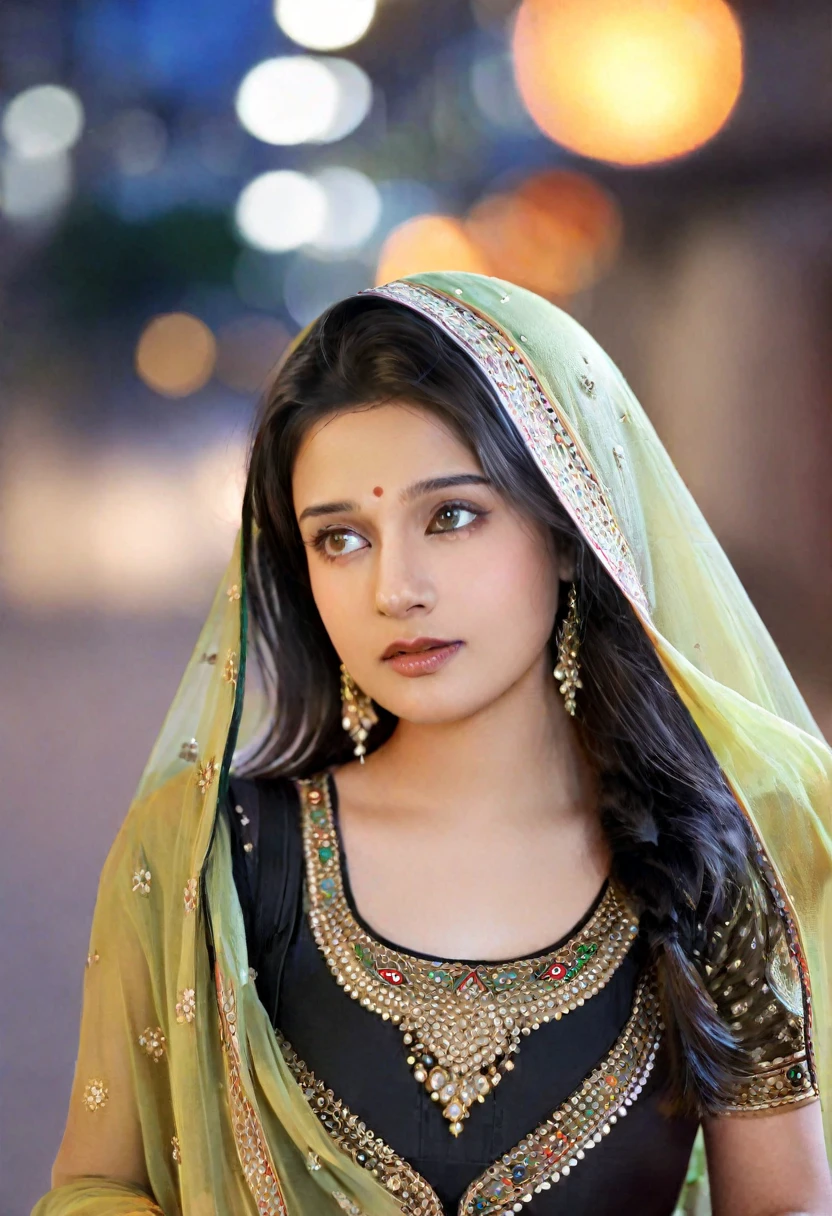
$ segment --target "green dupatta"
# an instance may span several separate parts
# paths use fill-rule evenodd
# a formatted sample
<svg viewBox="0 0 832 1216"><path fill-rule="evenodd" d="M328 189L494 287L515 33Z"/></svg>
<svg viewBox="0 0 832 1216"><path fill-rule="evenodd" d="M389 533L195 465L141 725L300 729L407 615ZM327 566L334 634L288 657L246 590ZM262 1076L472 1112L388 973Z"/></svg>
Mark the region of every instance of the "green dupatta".
<svg viewBox="0 0 832 1216"><path fill-rule="evenodd" d="M92 929L78 1060L64 1150L76 1178L43 1197L33 1216L104 1216L161 1211L167 1216L260 1213L264 1216L394 1216L402 1210L394 1195L334 1145L291 1076L249 973L244 928L231 872L228 832L217 812L237 742L244 708L246 609L243 546L253 541L238 535L228 567L125 821L103 870ZM620 372L594 340L569 316L543 299L503 281L462 273L434 273L401 280L374 291L419 312L465 349L481 368L549 483L637 614L672 682L715 755L773 870L778 899L790 926L789 946L801 976L805 1012L811 1020L822 1099L832 1088L832 972L832 755L746 592ZM307 1168L313 1153L321 1168Z"/></svg>

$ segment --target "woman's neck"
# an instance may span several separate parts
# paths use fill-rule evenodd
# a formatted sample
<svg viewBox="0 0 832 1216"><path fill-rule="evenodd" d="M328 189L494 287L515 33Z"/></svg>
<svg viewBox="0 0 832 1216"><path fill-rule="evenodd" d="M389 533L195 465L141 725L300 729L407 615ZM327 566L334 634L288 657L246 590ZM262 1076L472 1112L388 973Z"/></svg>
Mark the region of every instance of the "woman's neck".
<svg viewBox="0 0 832 1216"><path fill-rule="evenodd" d="M568 817L594 809L597 801L596 777L580 743L574 724L565 711L548 663L541 662L497 700L468 718L440 724L399 723L391 739L368 758L363 773L356 764L349 766L356 791L361 785L368 794L384 790L387 806L394 805L399 815L436 816L448 827L453 820L460 827L468 817L475 818L478 831L508 816L516 828L520 819L532 824L537 818ZM348 775L343 771L339 783Z"/></svg>

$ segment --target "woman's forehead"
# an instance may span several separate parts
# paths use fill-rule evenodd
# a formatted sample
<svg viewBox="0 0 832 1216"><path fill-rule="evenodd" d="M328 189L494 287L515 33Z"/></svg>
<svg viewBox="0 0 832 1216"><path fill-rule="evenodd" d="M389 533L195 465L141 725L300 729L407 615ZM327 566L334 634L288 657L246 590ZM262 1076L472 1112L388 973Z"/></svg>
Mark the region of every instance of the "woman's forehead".
<svg viewBox="0 0 832 1216"><path fill-rule="evenodd" d="M293 483L296 491L308 482L335 477L339 481L370 478L371 487L394 488L398 482L408 484L416 476L436 475L453 467L456 471L479 470L479 464L474 454L442 419L429 410L413 402L397 401L375 406L341 410L313 424L300 446L293 471Z"/></svg>

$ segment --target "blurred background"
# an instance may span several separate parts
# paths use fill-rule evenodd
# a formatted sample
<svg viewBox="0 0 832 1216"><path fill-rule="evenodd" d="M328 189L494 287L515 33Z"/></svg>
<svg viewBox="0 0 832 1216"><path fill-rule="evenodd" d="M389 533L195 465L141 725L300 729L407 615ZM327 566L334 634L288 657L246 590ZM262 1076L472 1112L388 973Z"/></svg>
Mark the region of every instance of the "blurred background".
<svg viewBox="0 0 832 1216"><path fill-rule="evenodd" d="M246 441L258 391L290 336L335 298L418 269L472 269L509 278L555 300L590 328L623 368L779 644L823 730L832 735L832 81L827 0L446 0L1 0L0 11L0 618L3 804L3 1114L0 1211L22 1216L45 1189L63 1125L75 1052L82 976L97 878L227 559L239 515Z"/></svg>

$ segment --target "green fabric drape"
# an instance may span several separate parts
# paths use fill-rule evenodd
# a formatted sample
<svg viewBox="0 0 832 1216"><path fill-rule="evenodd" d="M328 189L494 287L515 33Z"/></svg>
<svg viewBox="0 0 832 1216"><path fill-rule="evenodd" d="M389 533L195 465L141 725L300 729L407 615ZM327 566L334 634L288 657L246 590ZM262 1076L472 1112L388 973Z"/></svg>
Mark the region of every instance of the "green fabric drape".
<svg viewBox="0 0 832 1216"><path fill-rule="evenodd" d="M377 1180L334 1146L290 1074L249 974L241 912L232 879L227 831L215 813L244 707L245 585L241 535L125 821L102 874L90 945L80 1043L64 1155L79 1177L51 1191L35 1208L35 1216L96 1216L157 1211L167 1216L259 1212L265 1216L396 1215L402 1208ZM402 280L375 291L424 315L465 349L482 369L547 480L635 610L669 676L717 759L773 868L784 909L793 926L790 946L812 1005L816 1061L822 1099L832 1086L830 938L832 934L832 754L733 569L619 370L580 325L555 306L509 283L465 273L435 273ZM322 1168L307 1169L308 1154L316 1154Z"/></svg>

